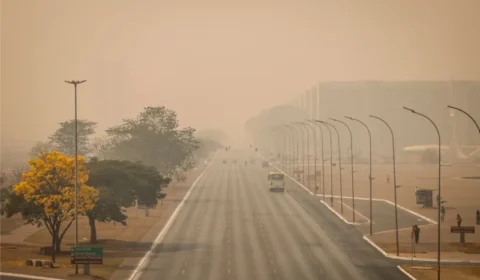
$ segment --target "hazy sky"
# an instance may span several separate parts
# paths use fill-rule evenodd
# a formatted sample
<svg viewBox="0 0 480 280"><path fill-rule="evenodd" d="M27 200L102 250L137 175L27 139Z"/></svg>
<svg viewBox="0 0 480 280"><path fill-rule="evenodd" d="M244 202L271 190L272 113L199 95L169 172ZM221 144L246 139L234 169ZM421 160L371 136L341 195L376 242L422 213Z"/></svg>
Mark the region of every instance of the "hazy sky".
<svg viewBox="0 0 480 280"><path fill-rule="evenodd" d="M476 0L369 0L333 1L311 0L272 1L252 0L231 1L223 0L182 1L176 0L101 0L3 0L1 16L1 128L3 147L28 147L38 140L43 140L56 129L57 123L73 117L73 87L64 83L66 79L85 79L89 81L79 87L79 117L97 121L101 130L135 115L145 106L164 105L178 112L181 126L192 126L196 128L223 128L235 138L243 135L244 120L271 106L287 102L319 81L347 80L447 80L451 78L480 80L480 1Z"/></svg>

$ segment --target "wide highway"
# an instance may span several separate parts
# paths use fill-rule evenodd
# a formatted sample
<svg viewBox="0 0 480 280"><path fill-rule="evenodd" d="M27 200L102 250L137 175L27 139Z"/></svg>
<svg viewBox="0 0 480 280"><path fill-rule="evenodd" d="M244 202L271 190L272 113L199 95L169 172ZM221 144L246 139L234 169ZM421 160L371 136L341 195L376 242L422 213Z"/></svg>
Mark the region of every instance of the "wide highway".
<svg viewBox="0 0 480 280"><path fill-rule="evenodd" d="M224 151L219 153L198 183L192 190L161 243L139 271L135 278L148 280L167 279L249 280L254 279L308 279L385 280L408 279L396 266L368 245L357 230L345 224L320 203L319 198L311 196L291 181L287 181L285 193L272 193L268 192L267 175L272 169L261 167L261 160L257 158L255 164L244 165L245 161L257 155L248 149Z"/></svg>

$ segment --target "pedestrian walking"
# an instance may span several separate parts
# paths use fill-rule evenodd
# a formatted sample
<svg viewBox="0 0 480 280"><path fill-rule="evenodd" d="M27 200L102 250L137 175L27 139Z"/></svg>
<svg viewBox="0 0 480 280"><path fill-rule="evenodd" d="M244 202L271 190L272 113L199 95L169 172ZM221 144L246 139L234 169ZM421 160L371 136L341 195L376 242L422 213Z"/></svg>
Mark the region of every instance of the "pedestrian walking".
<svg viewBox="0 0 480 280"><path fill-rule="evenodd" d="M460 227L462 222L462 218L461 218L460 214L457 214L457 219L456 217L457 221L457 226Z"/></svg>
<svg viewBox="0 0 480 280"><path fill-rule="evenodd" d="M441 211L441 220L443 223L445 218L446 212L446 210L444 206L442 204Z"/></svg>
<svg viewBox="0 0 480 280"><path fill-rule="evenodd" d="M417 224L412 227L412 231L411 235L412 239L415 238L415 243L417 244L419 243L419 239L420 229Z"/></svg>
<svg viewBox="0 0 480 280"><path fill-rule="evenodd" d="M480 212L478 209L476 212L476 224L479 225L480 225Z"/></svg>

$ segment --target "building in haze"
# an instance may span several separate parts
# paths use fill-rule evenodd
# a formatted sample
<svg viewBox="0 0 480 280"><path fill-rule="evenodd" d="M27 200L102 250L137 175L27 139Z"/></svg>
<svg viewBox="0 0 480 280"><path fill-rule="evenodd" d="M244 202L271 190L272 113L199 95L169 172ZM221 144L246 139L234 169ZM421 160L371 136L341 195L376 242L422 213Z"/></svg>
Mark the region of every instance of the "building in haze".
<svg viewBox="0 0 480 280"><path fill-rule="evenodd" d="M368 81L364 82L334 82L322 83L317 86L314 94L303 94L300 99L304 100L302 108L311 115L327 121L331 117L344 119L344 116L350 116L364 121L371 128L374 154L387 156L391 149L390 135L386 127L378 121L368 117L370 115L376 115L385 119L392 127L396 136L396 144L397 152L402 152L406 146L437 144L437 137L433 126L426 120L407 111L401 107L405 106L414 109L432 118L438 126L441 133L443 145L448 145L455 141L464 149L468 149L468 146L480 146L480 137L475 126L468 117L458 112L451 117L450 110L445 106L450 105L461 108L470 113L480 123L480 111L477 106L480 102L480 82L462 81L411 81L399 82ZM354 148L361 148L365 153L368 149L368 139L365 131L360 125L347 120L354 135ZM343 127L338 126L341 136L342 146L346 147L350 146L348 134Z"/></svg>

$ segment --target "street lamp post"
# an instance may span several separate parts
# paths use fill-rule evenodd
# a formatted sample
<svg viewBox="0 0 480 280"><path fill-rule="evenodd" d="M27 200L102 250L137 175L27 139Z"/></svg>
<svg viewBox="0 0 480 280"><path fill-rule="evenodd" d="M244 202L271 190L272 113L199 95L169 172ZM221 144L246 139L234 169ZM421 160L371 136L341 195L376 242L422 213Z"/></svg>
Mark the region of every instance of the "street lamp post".
<svg viewBox="0 0 480 280"><path fill-rule="evenodd" d="M309 178L310 172L309 174L310 169L309 162L309 133L308 128L305 127L305 123L299 122L298 121L298 125L300 125L300 127L305 128L306 136L307 142L306 140L307 150L306 156L307 154L307 188L310 189L310 182ZM305 183L305 175L304 178L304 182L302 183ZM305 144L305 143L306 142L302 143Z"/></svg>
<svg viewBox="0 0 480 280"><path fill-rule="evenodd" d="M396 183L396 166L395 145L395 139L393 131L389 124L386 121L379 117L371 115L368 116L379 120L385 124L388 128L390 131L392 138L392 142L393 162L393 177L394 193L395 213L395 220L396 240L396 244L397 256L399 256L399 243L398 222L398 213L397 208L398 210L397 201L397 187L398 187Z"/></svg>
<svg viewBox="0 0 480 280"><path fill-rule="evenodd" d="M423 117L430 121L431 123L434 127L437 133L438 137L438 193L438 225L437 229L438 233L438 240L437 248L438 252L437 257L437 279L440 280L441 276L440 275L440 263L441 253L440 249L441 243L441 207L440 208L441 200L441 145L441 136L439 130L437 126L433 120L427 116L412 109L405 107L403 107L404 109L409 111L415 114Z"/></svg>
<svg viewBox="0 0 480 280"><path fill-rule="evenodd" d="M337 134L338 147L338 151L339 169L339 176L340 192L341 212L343 215L343 194L342 175L341 156L341 149L340 145L341 143L340 139L340 135L336 127L332 124L328 122L324 122L334 128Z"/></svg>
<svg viewBox="0 0 480 280"><path fill-rule="evenodd" d="M300 140L297 133L299 132L294 128L296 128L293 124L289 126L295 134L296 144L296 151L295 160L297 164L296 164L297 169L299 169L299 144ZM294 167L294 172L293 176L295 179L295 169Z"/></svg>
<svg viewBox="0 0 480 280"><path fill-rule="evenodd" d="M304 185L305 181L305 143L304 134L304 130L303 130L300 122L296 122L293 124L299 125L297 127L301 133L302 151L302 182Z"/></svg>
<svg viewBox="0 0 480 280"><path fill-rule="evenodd" d="M345 122L335 119L331 119L337 122L341 123L348 129L350 136L350 142L351 146L350 147L351 163L351 167L352 187L352 207L353 211L352 212L353 218L353 222L355 222L355 204L354 185L354 175L353 156L353 136L350 128Z"/></svg>
<svg viewBox="0 0 480 280"><path fill-rule="evenodd" d="M469 117L474 123L476 126L479 133L480 133L480 128L478 124L474 118L469 114L465 111L457 107L455 107L448 105L447 107L451 109L459 111L463 113Z"/></svg>
<svg viewBox="0 0 480 280"><path fill-rule="evenodd" d="M314 193L316 196L317 188L317 184L316 167L316 140L315 131L314 127L313 127L307 123L303 123L305 126L310 128L313 132L313 139L314 157ZM307 179L309 181L310 181L308 177Z"/></svg>
<svg viewBox="0 0 480 280"><path fill-rule="evenodd" d="M291 169L291 173L293 177L294 175L294 168L295 144L294 142L295 138L295 132L292 126L288 125L285 125L285 127L286 127L290 130L291 134Z"/></svg>
<svg viewBox="0 0 480 280"><path fill-rule="evenodd" d="M331 206L333 206L333 154L332 139L332 135L330 127L324 122L320 120L314 120L315 122L323 124L327 129L329 131L330 145L330 178L331 196L330 198Z"/></svg>
<svg viewBox="0 0 480 280"><path fill-rule="evenodd" d="M314 121L310 120L307 121L309 122L316 125L319 129L321 134L321 149L322 167L322 185L323 199L325 202L325 177L324 158L324 153L323 134L323 130L320 124Z"/></svg>
<svg viewBox="0 0 480 280"><path fill-rule="evenodd" d="M369 137L369 178L370 202L370 235L374 234L373 233L373 212L372 191L372 182L374 178L372 176L372 139L370 130L367 125L363 122L357 119L351 117L345 116L345 118L355 121L363 125L366 129L368 133Z"/></svg>
<svg viewBox="0 0 480 280"><path fill-rule="evenodd" d="M74 136L75 140L75 183L74 187L75 193L74 195L75 199L74 198L75 206L75 247L78 247L78 141L77 118L77 85L84 83L86 80L77 81L71 80L73 81L65 81L66 83L75 85L74 86L74 102L75 120L74 124L75 130ZM75 274L78 274L78 264L76 264L75 267Z"/></svg>

